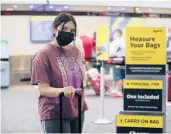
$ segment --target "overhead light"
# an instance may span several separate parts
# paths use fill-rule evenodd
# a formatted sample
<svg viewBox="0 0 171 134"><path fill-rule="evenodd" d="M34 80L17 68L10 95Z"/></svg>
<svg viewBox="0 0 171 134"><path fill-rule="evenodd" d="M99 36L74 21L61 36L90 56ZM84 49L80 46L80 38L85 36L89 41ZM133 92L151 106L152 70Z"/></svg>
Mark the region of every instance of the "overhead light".
<svg viewBox="0 0 171 134"><path fill-rule="evenodd" d="M12 6L15 8L16 8L19 6L17 5Z"/></svg>
<svg viewBox="0 0 171 134"><path fill-rule="evenodd" d="M30 4L29 8L33 8L35 6L31 5Z"/></svg>
<svg viewBox="0 0 171 134"><path fill-rule="evenodd" d="M48 7L52 9L53 7L54 6L50 6Z"/></svg>
<svg viewBox="0 0 171 134"><path fill-rule="evenodd" d="M108 10L111 10L111 7L108 7Z"/></svg>
<svg viewBox="0 0 171 134"><path fill-rule="evenodd" d="M64 6L65 9L69 8L67 7L69 6Z"/></svg>
<svg viewBox="0 0 171 134"><path fill-rule="evenodd" d="M121 8L121 10L125 10L125 8Z"/></svg>
<svg viewBox="0 0 171 134"><path fill-rule="evenodd" d="M5 9L8 11L12 11L14 9L10 8Z"/></svg>

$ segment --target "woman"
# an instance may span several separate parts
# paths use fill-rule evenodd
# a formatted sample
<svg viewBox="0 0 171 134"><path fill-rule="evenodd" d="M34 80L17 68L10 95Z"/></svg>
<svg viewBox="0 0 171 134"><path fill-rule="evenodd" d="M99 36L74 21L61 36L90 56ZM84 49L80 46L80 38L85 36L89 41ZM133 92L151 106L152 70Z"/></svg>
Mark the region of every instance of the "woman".
<svg viewBox="0 0 171 134"><path fill-rule="evenodd" d="M52 42L51 42L38 52L36 54L33 59L32 72L31 84L34 85L38 84L39 89L40 93L39 102L39 112L42 125L43 129L45 133L60 133L59 106L59 94L63 91L65 96L63 99L63 133L78 133L78 106L77 97L73 95L75 94L76 90L81 89L83 90L83 84L84 74L82 62L81 57L81 53L78 48L72 45L68 45L73 41L74 41L76 36L77 26L76 22L73 16L65 14L59 14L55 19L53 23L53 34L54 38ZM82 92L82 126L84 119L84 112L88 109L86 104L84 100L84 91L80 91Z"/></svg>
<svg viewBox="0 0 171 134"><path fill-rule="evenodd" d="M117 29L114 34L114 40L110 43L110 47L109 48L110 52L109 53L110 57L125 57L125 41L122 36L122 31L119 29ZM122 97L123 96L122 92L123 86L123 79L125 79L125 69L117 68L113 68L113 78L115 82L116 80L116 93L115 91L111 91L115 94L117 94L118 97Z"/></svg>

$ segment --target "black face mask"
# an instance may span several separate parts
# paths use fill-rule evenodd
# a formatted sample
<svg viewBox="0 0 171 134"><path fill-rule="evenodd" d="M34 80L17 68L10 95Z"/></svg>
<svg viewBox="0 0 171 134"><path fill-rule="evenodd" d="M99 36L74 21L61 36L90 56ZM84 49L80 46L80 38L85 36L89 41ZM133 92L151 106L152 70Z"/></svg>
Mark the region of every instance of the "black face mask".
<svg viewBox="0 0 171 134"><path fill-rule="evenodd" d="M59 34L57 38L56 36L56 39L59 45L62 46L66 46L70 44L74 39L74 33L62 31L59 31Z"/></svg>

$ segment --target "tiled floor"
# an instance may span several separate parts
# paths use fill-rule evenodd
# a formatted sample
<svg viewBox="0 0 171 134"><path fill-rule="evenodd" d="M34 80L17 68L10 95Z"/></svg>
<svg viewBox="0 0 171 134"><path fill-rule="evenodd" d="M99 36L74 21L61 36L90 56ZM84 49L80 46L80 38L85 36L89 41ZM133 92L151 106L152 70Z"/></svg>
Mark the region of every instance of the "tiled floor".
<svg viewBox="0 0 171 134"><path fill-rule="evenodd" d="M34 88L34 87L27 84L19 84L21 85L14 86L7 90L1 90L1 101L2 99L1 106L1 120L2 124L1 129L2 133L9 133L13 132L18 133L42 133L41 128L39 120L38 110L37 107L37 101L39 94L38 89ZM85 117L85 121L83 131L85 133L115 133L115 116L121 111L123 106L123 102L121 98L116 99L109 96L105 96L105 117L113 122L112 124L104 125L96 125L91 122L99 118L100 106L100 97L94 95L94 92L90 89L91 90L86 90L86 100L88 104L89 108L89 109L86 113ZM171 132L171 107L167 107L167 132Z"/></svg>

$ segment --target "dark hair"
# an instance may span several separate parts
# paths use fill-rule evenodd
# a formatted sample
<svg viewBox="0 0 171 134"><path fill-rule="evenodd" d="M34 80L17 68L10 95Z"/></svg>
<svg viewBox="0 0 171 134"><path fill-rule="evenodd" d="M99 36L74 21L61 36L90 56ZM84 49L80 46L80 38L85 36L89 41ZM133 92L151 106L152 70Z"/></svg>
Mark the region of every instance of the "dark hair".
<svg viewBox="0 0 171 134"><path fill-rule="evenodd" d="M52 24L52 27L56 29L57 29L57 27L63 23L62 30L64 26L67 22L72 21L74 24L76 29L75 32L75 37L76 37L77 28L77 24L75 19L72 15L68 14L66 14L62 13L58 15L54 20ZM55 37L55 35L53 32L53 37ZM75 39L74 40L74 46L75 44ZM58 34L60 34L59 32Z"/></svg>
<svg viewBox="0 0 171 134"><path fill-rule="evenodd" d="M116 29L115 32L117 32L121 35L122 35L122 31L120 29Z"/></svg>

